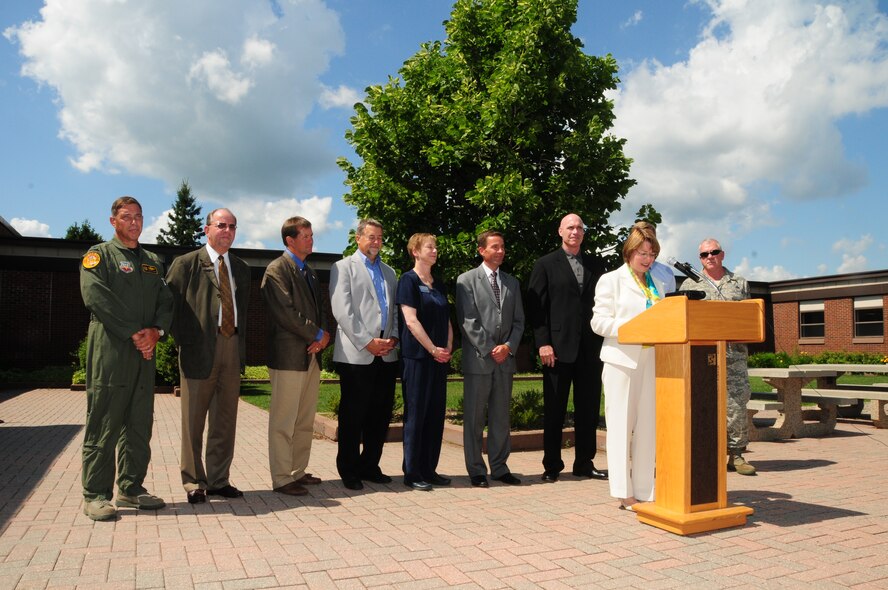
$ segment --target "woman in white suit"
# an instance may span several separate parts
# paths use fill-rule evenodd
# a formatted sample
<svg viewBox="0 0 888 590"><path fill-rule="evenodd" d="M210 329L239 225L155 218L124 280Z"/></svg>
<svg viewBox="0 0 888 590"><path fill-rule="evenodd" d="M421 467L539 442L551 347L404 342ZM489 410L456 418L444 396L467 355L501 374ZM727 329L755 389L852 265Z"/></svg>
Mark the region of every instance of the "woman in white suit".
<svg viewBox="0 0 888 590"><path fill-rule="evenodd" d="M652 276L650 270L660 250L653 227L648 224L637 224L631 229L622 251L625 264L601 277L596 287L591 325L594 332L604 337L600 358L604 363L602 381L604 388L610 494L620 500L620 509L634 510L633 505L639 501L652 501L654 497L655 443L655 368L654 348L617 343L618 328L660 300L668 287L657 277Z"/></svg>

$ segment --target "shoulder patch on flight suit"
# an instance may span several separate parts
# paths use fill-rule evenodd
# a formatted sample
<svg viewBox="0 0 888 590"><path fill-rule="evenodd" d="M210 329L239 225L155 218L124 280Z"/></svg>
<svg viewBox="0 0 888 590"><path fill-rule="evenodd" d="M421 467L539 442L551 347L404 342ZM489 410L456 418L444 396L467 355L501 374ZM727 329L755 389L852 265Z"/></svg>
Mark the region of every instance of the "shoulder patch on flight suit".
<svg viewBox="0 0 888 590"><path fill-rule="evenodd" d="M82 263L84 268L89 269L94 268L100 264L101 258L99 252L95 251L89 251L83 258Z"/></svg>
<svg viewBox="0 0 888 590"><path fill-rule="evenodd" d="M141 269L142 273L154 274L158 274L158 270L156 266L145 263L141 263Z"/></svg>
<svg viewBox="0 0 888 590"><path fill-rule="evenodd" d="M125 273L130 273L134 271L134 266L131 262L127 260L119 261L119 270Z"/></svg>

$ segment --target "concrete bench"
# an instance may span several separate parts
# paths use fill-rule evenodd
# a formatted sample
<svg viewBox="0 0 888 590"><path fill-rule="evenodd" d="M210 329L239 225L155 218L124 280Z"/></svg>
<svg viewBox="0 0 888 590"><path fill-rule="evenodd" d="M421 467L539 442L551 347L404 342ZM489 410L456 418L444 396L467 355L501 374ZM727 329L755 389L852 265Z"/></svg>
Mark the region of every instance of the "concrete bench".
<svg viewBox="0 0 888 590"><path fill-rule="evenodd" d="M806 397L813 400L820 399L825 401L838 398L845 400L839 405L849 405L858 403L868 399L871 403L869 413L876 428L888 428L888 384L880 383L871 385L839 385L832 389L817 388L813 389L802 389L803 401Z"/></svg>

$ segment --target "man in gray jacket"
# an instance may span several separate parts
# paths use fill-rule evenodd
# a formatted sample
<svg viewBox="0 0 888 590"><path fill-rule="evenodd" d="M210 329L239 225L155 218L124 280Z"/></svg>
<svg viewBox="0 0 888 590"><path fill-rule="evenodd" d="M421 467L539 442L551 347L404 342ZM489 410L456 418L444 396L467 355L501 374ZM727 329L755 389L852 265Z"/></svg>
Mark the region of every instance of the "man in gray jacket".
<svg viewBox="0 0 888 590"><path fill-rule="evenodd" d="M480 266L462 274L457 278L456 299L457 316L462 336L462 367L464 375L464 449L466 465L472 485L476 487L488 487L487 468L482 457L482 436L484 431L486 410L488 431L487 446L491 478L510 485L520 484L520 480L511 473L507 465L510 449L510 404L513 376L516 370L515 353L520 342L524 327L524 315L519 283L514 277L499 271L505 256L504 237L498 231L485 231L478 236L478 251L483 261Z"/></svg>
<svg viewBox="0 0 888 590"><path fill-rule="evenodd" d="M331 268L330 285L332 311L338 325L334 348L334 360L340 378L341 394L339 412L337 468L345 487L356 491L363 488L362 479L383 484L393 481L378 466L391 419L397 373L398 316L395 295L397 280L394 270L380 260L379 255L383 240L383 226L375 219L363 219L358 224L355 236L358 249L354 254L339 261Z"/></svg>

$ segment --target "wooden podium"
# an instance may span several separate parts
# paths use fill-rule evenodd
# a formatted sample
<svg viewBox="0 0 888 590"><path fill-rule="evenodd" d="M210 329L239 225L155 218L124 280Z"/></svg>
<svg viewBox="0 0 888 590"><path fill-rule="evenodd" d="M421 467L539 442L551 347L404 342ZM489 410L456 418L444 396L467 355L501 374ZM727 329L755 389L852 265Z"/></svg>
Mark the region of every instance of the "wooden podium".
<svg viewBox="0 0 888 590"><path fill-rule="evenodd" d="M764 302L758 299L737 302L717 301L692 301L683 296L666 297L618 329L619 343L655 345L656 364L656 469L655 502L635 504L638 521L678 534L684 535L743 525L754 510L744 506L728 505L726 489L726 356L727 342L760 342L764 340Z"/></svg>

